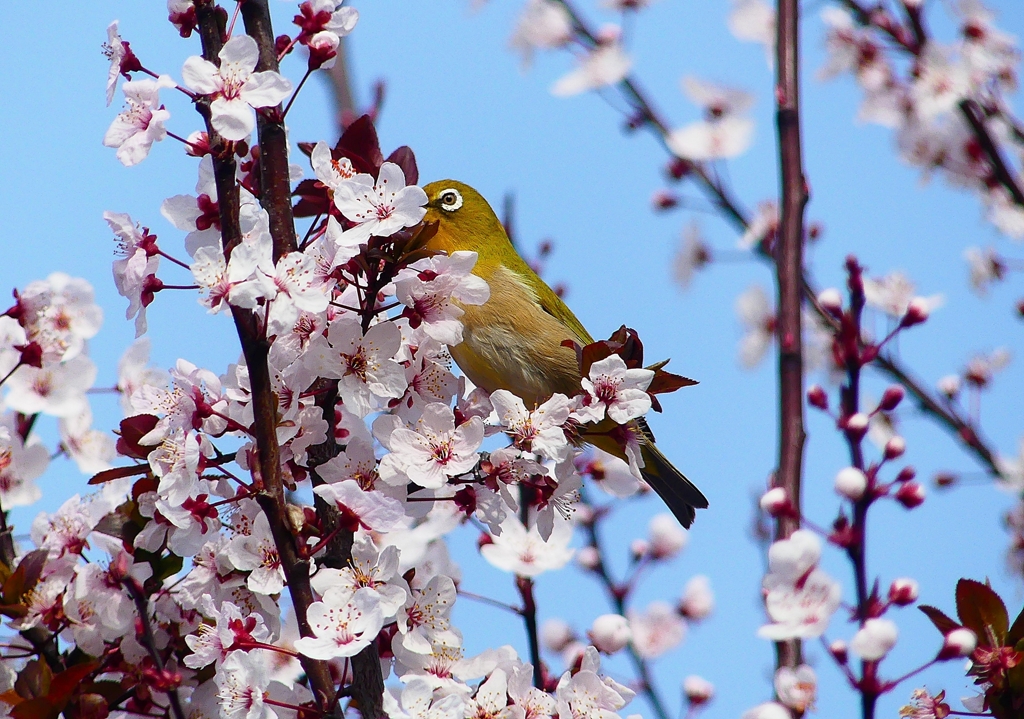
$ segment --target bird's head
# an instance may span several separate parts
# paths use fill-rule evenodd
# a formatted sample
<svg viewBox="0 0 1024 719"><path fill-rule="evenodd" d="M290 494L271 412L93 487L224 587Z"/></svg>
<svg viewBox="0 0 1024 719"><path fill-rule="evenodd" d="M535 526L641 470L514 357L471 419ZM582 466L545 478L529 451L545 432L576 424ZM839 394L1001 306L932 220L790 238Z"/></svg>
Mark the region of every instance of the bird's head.
<svg viewBox="0 0 1024 719"><path fill-rule="evenodd" d="M427 209L424 222L438 222L437 233L428 245L449 252L460 250L478 251L482 258L494 251L504 250L509 241L501 223L485 198L469 185L453 180L441 180L425 185L424 190L428 198Z"/></svg>

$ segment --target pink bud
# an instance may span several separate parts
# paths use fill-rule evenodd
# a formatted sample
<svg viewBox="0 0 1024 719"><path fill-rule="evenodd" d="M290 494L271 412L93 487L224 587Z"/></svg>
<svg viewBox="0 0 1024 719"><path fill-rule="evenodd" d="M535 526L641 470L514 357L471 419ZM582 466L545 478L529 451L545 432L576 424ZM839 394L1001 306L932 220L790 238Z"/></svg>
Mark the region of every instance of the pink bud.
<svg viewBox="0 0 1024 719"><path fill-rule="evenodd" d="M859 412L847 417L844 429L851 438L858 441L863 438L867 431L869 423L869 418L867 414Z"/></svg>
<svg viewBox="0 0 1024 719"><path fill-rule="evenodd" d="M898 385L892 385L886 389L877 408L882 411L892 411L898 406L905 396L905 392L902 386Z"/></svg>
<svg viewBox="0 0 1024 719"><path fill-rule="evenodd" d="M948 375L937 381L937 388L946 398L952 400L960 393L961 385L961 378L957 375Z"/></svg>
<svg viewBox="0 0 1024 719"><path fill-rule="evenodd" d="M575 640L575 634L569 625L564 621L560 619L550 619L541 626L540 635L541 643L550 651L556 653L561 652Z"/></svg>
<svg viewBox="0 0 1024 719"><path fill-rule="evenodd" d="M884 449L884 458L887 460L893 460L903 455L906 449L906 443L903 437L895 436L888 440Z"/></svg>
<svg viewBox="0 0 1024 719"><path fill-rule="evenodd" d="M839 291L834 288L829 288L820 292L817 299L822 308L834 316L841 316L843 311L842 297Z"/></svg>
<svg viewBox="0 0 1024 719"><path fill-rule="evenodd" d="M591 643L601 652L609 655L617 653L627 645L631 638L631 631L627 619L620 614L605 614L595 619L588 634Z"/></svg>
<svg viewBox="0 0 1024 719"><path fill-rule="evenodd" d="M937 659L944 660L970 656L974 651L977 645L977 636L972 630L962 627L950 631L945 635L943 645L938 655Z"/></svg>
<svg viewBox="0 0 1024 719"><path fill-rule="evenodd" d="M829 651L839 664L843 665L847 662L848 654L848 650L847 643L842 640L834 640L829 646Z"/></svg>
<svg viewBox="0 0 1024 719"><path fill-rule="evenodd" d="M714 687L711 683L699 676L692 675L685 678L683 685L683 690L688 702L692 705L700 706L710 701L714 695Z"/></svg>
<svg viewBox="0 0 1024 719"><path fill-rule="evenodd" d="M659 190L654 193L651 200L654 210L666 210L675 207L679 201L677 196L664 190Z"/></svg>
<svg viewBox="0 0 1024 719"><path fill-rule="evenodd" d="M900 322L900 327L910 327L925 322L930 314L929 302L925 299L920 297L915 297L910 302L907 310Z"/></svg>
<svg viewBox="0 0 1024 719"><path fill-rule="evenodd" d="M595 570L600 565L601 561L600 555L597 549L591 546L586 546L577 551L576 560L579 566L586 570L591 571Z"/></svg>
<svg viewBox="0 0 1024 719"><path fill-rule="evenodd" d="M651 556L656 559L664 559L673 557L685 548L688 542L686 530L682 528L671 514L663 513L653 517L648 527Z"/></svg>
<svg viewBox="0 0 1024 719"><path fill-rule="evenodd" d="M808 389L807 394L808 404L824 411L828 409L828 397L824 389L819 385L815 384Z"/></svg>
<svg viewBox="0 0 1024 719"><path fill-rule="evenodd" d="M909 481L902 484L895 495L896 499L908 509L912 509L918 506L924 502L926 494L924 487L919 483L915 481Z"/></svg>
<svg viewBox="0 0 1024 719"><path fill-rule="evenodd" d="M890 585L888 596L891 603L900 606L904 606L912 604L918 599L919 593L918 583L914 580L910 578L896 578Z"/></svg>
<svg viewBox="0 0 1024 719"><path fill-rule="evenodd" d="M771 516L776 517L786 514L791 511L792 505L785 489L781 487L776 487L766 492L760 499L760 505L761 509Z"/></svg>
<svg viewBox="0 0 1024 719"><path fill-rule="evenodd" d="M908 465L900 470L895 479L895 481L900 483L910 481L916 477L916 471L913 466Z"/></svg>
<svg viewBox="0 0 1024 719"><path fill-rule="evenodd" d="M689 174L692 170L693 166L690 161L680 158L673 158L666 168L666 173L671 179L678 180Z"/></svg>
<svg viewBox="0 0 1024 719"><path fill-rule="evenodd" d="M694 622L703 620L711 614L714 608L714 597L708 577L699 575L692 578L686 585L678 606L679 613L686 618Z"/></svg>
<svg viewBox="0 0 1024 719"><path fill-rule="evenodd" d="M650 550L650 546L646 539L636 538L630 544L630 552L634 560L638 560L647 555Z"/></svg>
<svg viewBox="0 0 1024 719"><path fill-rule="evenodd" d="M866 475L863 471L854 467L846 467L837 473L834 484L836 491L843 496L853 501L856 501L862 498L867 488L868 482Z"/></svg>

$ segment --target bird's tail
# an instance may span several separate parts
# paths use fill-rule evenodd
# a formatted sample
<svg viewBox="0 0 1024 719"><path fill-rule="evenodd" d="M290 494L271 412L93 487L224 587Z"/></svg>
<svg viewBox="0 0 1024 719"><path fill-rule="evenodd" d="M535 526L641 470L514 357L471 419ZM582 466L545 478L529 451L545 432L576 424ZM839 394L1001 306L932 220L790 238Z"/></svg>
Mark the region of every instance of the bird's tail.
<svg viewBox="0 0 1024 719"><path fill-rule="evenodd" d="M644 461L641 471L644 480L662 499L684 528L689 528L695 519L696 509L708 508L708 501L699 489L668 460L653 443L643 442L641 446L641 455Z"/></svg>
<svg viewBox="0 0 1024 719"><path fill-rule="evenodd" d="M696 509L708 508L708 501L697 487L670 462L654 444L653 435L646 423L642 419L637 422L641 454L644 464L640 471L643 479L661 498L683 527L689 528L695 519ZM625 460L626 454L616 441L604 429L604 425L598 425L595 431L584 434L583 439L606 452Z"/></svg>

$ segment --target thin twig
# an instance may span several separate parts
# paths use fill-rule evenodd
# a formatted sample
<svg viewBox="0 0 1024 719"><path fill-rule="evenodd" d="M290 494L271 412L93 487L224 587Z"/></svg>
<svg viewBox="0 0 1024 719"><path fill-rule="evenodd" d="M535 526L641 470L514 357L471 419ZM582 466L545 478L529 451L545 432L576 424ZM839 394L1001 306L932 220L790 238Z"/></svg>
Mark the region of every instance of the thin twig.
<svg viewBox="0 0 1024 719"><path fill-rule="evenodd" d="M134 603L139 617L143 632L142 640L157 670L163 674L165 666L163 658L157 647L150 616L148 599L142 587L134 577L128 576L123 579L123 583ZM176 688L166 690L169 703L176 719L186 719Z"/></svg>

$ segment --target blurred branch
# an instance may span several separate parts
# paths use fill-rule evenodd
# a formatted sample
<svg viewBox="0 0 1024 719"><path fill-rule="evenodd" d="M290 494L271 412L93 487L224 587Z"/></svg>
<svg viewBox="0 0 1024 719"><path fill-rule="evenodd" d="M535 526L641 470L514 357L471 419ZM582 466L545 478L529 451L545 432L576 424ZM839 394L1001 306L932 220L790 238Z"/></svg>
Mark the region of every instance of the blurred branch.
<svg viewBox="0 0 1024 719"><path fill-rule="evenodd" d="M797 0L779 0L777 7L776 112L781 192L781 216L774 261L778 297L777 323L779 394L779 455L775 485L784 488L796 512L777 518L775 541L787 538L799 527L803 451L805 439L803 409L802 279L803 267L804 213L808 198L802 158L799 71L799 8ZM802 642L794 639L776 643L776 667L796 667L802 663Z"/></svg>
<svg viewBox="0 0 1024 719"><path fill-rule="evenodd" d="M340 41L334 66L323 73L327 80L333 96L333 104L335 111L335 120L340 137L347 125L356 115L356 103L352 86L348 55L348 40L343 37Z"/></svg>
<svg viewBox="0 0 1024 719"><path fill-rule="evenodd" d="M929 391L897 358L890 355L886 357L879 356L871 363L874 367L895 381L903 383L907 391L927 414L951 431L969 452L994 476L999 476L994 460L996 453L981 437L980 427L961 417ZM643 92L634 78L628 76L620 84L620 88L633 104L638 116L644 119L643 125L656 134L660 143L669 155L688 166L692 176L727 220L741 233L749 230L749 219L739 203L721 181L714 178L707 166L675 154L667 145L669 126ZM805 300L821 321L836 331L835 320L817 304L817 291L805 269L801 281ZM596 35L568 0L558 0L568 11L577 32L591 44L597 44ZM842 0L843 5L852 10L858 22L866 23L871 15L854 0ZM914 46L899 34L892 37L910 52ZM1012 118L1006 118L1012 126L1018 127Z"/></svg>

